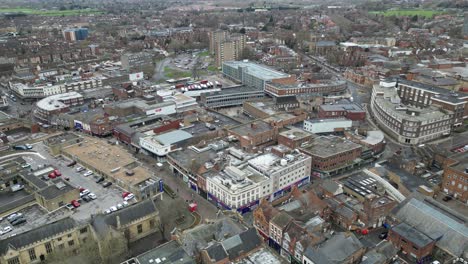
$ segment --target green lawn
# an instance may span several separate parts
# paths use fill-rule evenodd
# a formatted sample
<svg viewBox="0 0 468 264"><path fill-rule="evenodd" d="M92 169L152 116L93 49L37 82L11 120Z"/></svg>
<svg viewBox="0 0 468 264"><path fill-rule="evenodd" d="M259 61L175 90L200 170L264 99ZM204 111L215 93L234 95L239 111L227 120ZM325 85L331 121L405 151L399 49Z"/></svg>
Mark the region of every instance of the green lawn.
<svg viewBox="0 0 468 264"><path fill-rule="evenodd" d="M187 77L191 77L191 72L187 72L181 71L176 70L169 67L165 67L164 69L164 73L166 76L167 77L173 79L183 78Z"/></svg>
<svg viewBox="0 0 468 264"><path fill-rule="evenodd" d="M22 13L31 15L52 16L69 16L80 15L97 14L101 14L104 12L94 9L70 10L42 10L38 9L20 8L0 8L0 14L5 13Z"/></svg>
<svg viewBox="0 0 468 264"><path fill-rule="evenodd" d="M412 9L410 10L397 10L377 11L368 12L371 14L380 14L386 16L415 16L415 15L423 17L430 18L436 15L444 13L445 12L432 10Z"/></svg>
<svg viewBox="0 0 468 264"><path fill-rule="evenodd" d="M198 53L198 56L202 57L209 56L210 56L210 55L209 51L205 51Z"/></svg>
<svg viewBox="0 0 468 264"><path fill-rule="evenodd" d="M209 65L207 68L207 70L213 72L217 72L218 70L218 68L217 67L213 65Z"/></svg>

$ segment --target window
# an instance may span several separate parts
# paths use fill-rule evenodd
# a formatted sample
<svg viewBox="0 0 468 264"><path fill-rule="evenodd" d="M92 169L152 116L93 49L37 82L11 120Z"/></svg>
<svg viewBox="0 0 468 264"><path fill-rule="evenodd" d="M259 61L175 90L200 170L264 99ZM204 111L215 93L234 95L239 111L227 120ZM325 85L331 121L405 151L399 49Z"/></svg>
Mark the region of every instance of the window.
<svg viewBox="0 0 468 264"><path fill-rule="evenodd" d="M73 246L75 244L74 241L75 240L70 240L69 242L68 240L68 245L71 246Z"/></svg>
<svg viewBox="0 0 468 264"><path fill-rule="evenodd" d="M153 220L150 220L150 228L154 228L155 226L155 220L151 219Z"/></svg>
<svg viewBox="0 0 468 264"><path fill-rule="evenodd" d="M87 231L87 227L80 229L80 234L86 233Z"/></svg>
<svg viewBox="0 0 468 264"><path fill-rule="evenodd" d="M61 241L62 241L62 238L60 237L56 240Z"/></svg>
<svg viewBox="0 0 468 264"><path fill-rule="evenodd" d="M67 237L70 238L72 237L72 234L68 234Z"/></svg>
<svg viewBox="0 0 468 264"><path fill-rule="evenodd" d="M37 259L36 253L34 248L33 248L28 251L30 260L32 261Z"/></svg>
<svg viewBox="0 0 468 264"><path fill-rule="evenodd" d="M46 251L47 253L51 253L52 251L52 247L50 242L47 242L45 245Z"/></svg>
<svg viewBox="0 0 468 264"><path fill-rule="evenodd" d="M19 258L17 257L10 259L6 262L8 262L8 264L20 264Z"/></svg>
<svg viewBox="0 0 468 264"><path fill-rule="evenodd" d="M142 233L143 231L142 225L141 224L137 226L137 229L138 233Z"/></svg>
<svg viewBox="0 0 468 264"><path fill-rule="evenodd" d="M59 244L58 247L60 249L64 249L65 248L64 244Z"/></svg>

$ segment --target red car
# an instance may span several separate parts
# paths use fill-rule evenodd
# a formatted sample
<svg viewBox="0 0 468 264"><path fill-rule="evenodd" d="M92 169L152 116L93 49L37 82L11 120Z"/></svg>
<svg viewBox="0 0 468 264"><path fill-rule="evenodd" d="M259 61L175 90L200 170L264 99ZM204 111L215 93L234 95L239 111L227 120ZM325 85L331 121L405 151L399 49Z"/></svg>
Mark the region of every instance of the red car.
<svg viewBox="0 0 468 264"><path fill-rule="evenodd" d="M54 179L58 176L53 172L51 172L48 176L49 178Z"/></svg>
<svg viewBox="0 0 468 264"><path fill-rule="evenodd" d="M122 194L122 198L124 198L131 194L131 192L125 192Z"/></svg>
<svg viewBox="0 0 468 264"><path fill-rule="evenodd" d="M55 168L54 173L57 177L62 175L60 171L56 169Z"/></svg>
<svg viewBox="0 0 468 264"><path fill-rule="evenodd" d="M80 206L80 203L78 201L74 200L72 200L71 203L74 208L76 208Z"/></svg>
<svg viewBox="0 0 468 264"><path fill-rule="evenodd" d="M86 191L86 188L80 187L79 189L80 193L84 191L85 189Z"/></svg>

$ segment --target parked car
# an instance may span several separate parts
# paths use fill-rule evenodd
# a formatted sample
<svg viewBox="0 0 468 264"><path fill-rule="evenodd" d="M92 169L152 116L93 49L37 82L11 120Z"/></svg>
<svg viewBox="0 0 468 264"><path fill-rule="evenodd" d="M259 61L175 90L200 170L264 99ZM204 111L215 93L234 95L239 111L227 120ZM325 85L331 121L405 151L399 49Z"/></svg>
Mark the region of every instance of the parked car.
<svg viewBox="0 0 468 264"><path fill-rule="evenodd" d="M110 206L110 211L113 212L117 211L118 210L116 206L112 206L111 208Z"/></svg>
<svg viewBox="0 0 468 264"><path fill-rule="evenodd" d="M101 177L97 179L96 182L96 183L100 183L104 181L106 179L103 177Z"/></svg>
<svg viewBox="0 0 468 264"><path fill-rule="evenodd" d="M1 230L0 231L0 235L2 235L10 232L14 229L10 226L8 226L6 227Z"/></svg>
<svg viewBox="0 0 468 264"><path fill-rule="evenodd" d="M442 200L446 202L447 202L453 199L452 196L445 196Z"/></svg>
<svg viewBox="0 0 468 264"><path fill-rule="evenodd" d="M52 179L54 179L58 176L53 172L52 172L48 174L48 177Z"/></svg>
<svg viewBox="0 0 468 264"><path fill-rule="evenodd" d="M122 194L122 198L124 198L133 193L129 192L125 192Z"/></svg>
<svg viewBox="0 0 468 264"><path fill-rule="evenodd" d="M80 166L76 168L76 172L80 172L86 169Z"/></svg>
<svg viewBox="0 0 468 264"><path fill-rule="evenodd" d="M94 200L98 197L93 193L89 193L88 196L90 198L93 200Z"/></svg>
<svg viewBox="0 0 468 264"><path fill-rule="evenodd" d="M28 168L32 166L28 163L25 163L20 166L23 168Z"/></svg>
<svg viewBox="0 0 468 264"><path fill-rule="evenodd" d="M72 166L76 165L77 162L75 161L71 161L68 165L67 163L67 167L74 167Z"/></svg>
<svg viewBox="0 0 468 264"><path fill-rule="evenodd" d="M86 195L82 197L82 200L86 202L90 202L92 199L88 196Z"/></svg>
<svg viewBox="0 0 468 264"><path fill-rule="evenodd" d="M379 236L380 239L386 239L388 236L388 232L382 232Z"/></svg>
<svg viewBox="0 0 468 264"><path fill-rule="evenodd" d="M7 220L10 222L14 221L14 220L19 218L23 216L22 215L21 213L15 213L11 214L11 215L7 217Z"/></svg>
<svg viewBox="0 0 468 264"><path fill-rule="evenodd" d="M30 144L25 144L25 145L27 149L31 149L34 147Z"/></svg>
<svg viewBox="0 0 468 264"><path fill-rule="evenodd" d="M14 148L12 149L17 150L27 150L28 148L24 145L17 145L12 147Z"/></svg>
<svg viewBox="0 0 468 264"><path fill-rule="evenodd" d="M123 205L119 203L118 205L117 203L117 209L119 210L123 208L124 206Z"/></svg>
<svg viewBox="0 0 468 264"><path fill-rule="evenodd" d="M106 209L108 210L105 210L105 214L110 214L112 211L110 209Z"/></svg>
<svg viewBox="0 0 468 264"><path fill-rule="evenodd" d="M112 185L112 182L106 182L101 185L105 188L106 188Z"/></svg>
<svg viewBox="0 0 468 264"><path fill-rule="evenodd" d="M76 208L80 206L80 203L78 201L74 200L72 200L71 203L72 204L74 208Z"/></svg>
<svg viewBox="0 0 468 264"><path fill-rule="evenodd" d="M84 191L80 191L80 197L82 197L87 195L91 192L87 189L82 190Z"/></svg>
<svg viewBox="0 0 468 264"><path fill-rule="evenodd" d="M56 170L55 168L54 173L57 177L62 175L60 171L57 169Z"/></svg>
<svg viewBox="0 0 468 264"><path fill-rule="evenodd" d="M90 176L94 173L92 171L88 171L84 173L83 176L88 177L86 176Z"/></svg>
<svg viewBox="0 0 468 264"><path fill-rule="evenodd" d="M19 225L24 223L28 221L24 218L22 217L16 220L11 223L13 226Z"/></svg>
<svg viewBox="0 0 468 264"><path fill-rule="evenodd" d="M125 207L126 207L130 204L126 201L125 201L121 204Z"/></svg>
<svg viewBox="0 0 468 264"><path fill-rule="evenodd" d="M135 198L134 194L131 194L127 195L124 199L124 201L128 201Z"/></svg>

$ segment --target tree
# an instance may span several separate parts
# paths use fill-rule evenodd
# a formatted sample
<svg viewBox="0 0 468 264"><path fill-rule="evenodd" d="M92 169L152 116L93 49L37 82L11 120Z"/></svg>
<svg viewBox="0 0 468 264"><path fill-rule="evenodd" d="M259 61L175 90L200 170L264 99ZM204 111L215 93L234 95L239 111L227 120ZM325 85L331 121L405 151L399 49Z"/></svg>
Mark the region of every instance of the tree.
<svg viewBox="0 0 468 264"><path fill-rule="evenodd" d="M239 31L240 34L246 34L246 32L245 28L241 28Z"/></svg>
<svg viewBox="0 0 468 264"><path fill-rule="evenodd" d="M241 59L243 60L245 59L250 60L254 60L255 58L255 54L253 50L251 48L245 47L242 51Z"/></svg>

